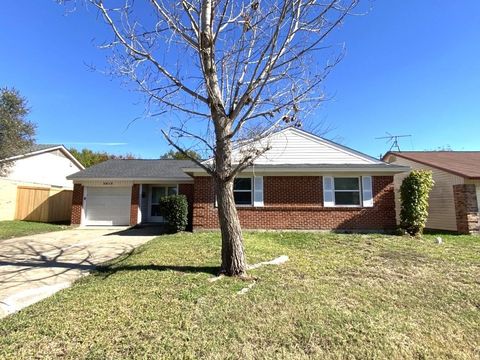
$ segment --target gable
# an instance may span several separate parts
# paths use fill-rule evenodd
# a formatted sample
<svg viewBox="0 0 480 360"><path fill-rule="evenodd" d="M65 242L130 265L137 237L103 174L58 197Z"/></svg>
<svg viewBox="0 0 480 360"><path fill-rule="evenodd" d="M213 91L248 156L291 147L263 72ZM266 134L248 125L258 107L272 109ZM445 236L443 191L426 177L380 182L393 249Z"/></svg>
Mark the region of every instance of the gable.
<svg viewBox="0 0 480 360"><path fill-rule="evenodd" d="M382 164L382 162L371 157L322 138L317 136L295 128L288 128L284 130L273 134L267 138L260 141L260 146L270 146L269 150L255 161L255 165L305 164ZM241 154L242 148L235 150L233 155L235 160L239 159Z"/></svg>
<svg viewBox="0 0 480 360"><path fill-rule="evenodd" d="M65 178L71 174L83 169L83 167L81 167L60 149L54 149L52 150L43 152L28 156L21 157L15 160L7 173L6 178L11 180L45 185L71 188L73 183Z"/></svg>
<svg viewBox="0 0 480 360"><path fill-rule="evenodd" d="M29 148L17 155L9 157L5 159L0 159L0 161L17 161L20 159L31 157L37 157L42 154L47 153L51 153L58 156L62 156L71 161L79 170L83 170L84 166L62 145L36 144L34 144Z"/></svg>

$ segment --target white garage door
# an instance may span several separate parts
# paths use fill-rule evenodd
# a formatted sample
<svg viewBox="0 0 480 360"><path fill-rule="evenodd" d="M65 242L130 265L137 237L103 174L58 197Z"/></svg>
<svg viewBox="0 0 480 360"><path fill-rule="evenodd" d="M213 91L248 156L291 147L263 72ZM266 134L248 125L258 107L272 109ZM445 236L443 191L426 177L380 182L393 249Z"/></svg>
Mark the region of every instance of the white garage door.
<svg viewBox="0 0 480 360"><path fill-rule="evenodd" d="M87 190L86 202L85 223L87 225L129 225L130 217L131 187L114 187L110 188L100 187L88 187Z"/></svg>

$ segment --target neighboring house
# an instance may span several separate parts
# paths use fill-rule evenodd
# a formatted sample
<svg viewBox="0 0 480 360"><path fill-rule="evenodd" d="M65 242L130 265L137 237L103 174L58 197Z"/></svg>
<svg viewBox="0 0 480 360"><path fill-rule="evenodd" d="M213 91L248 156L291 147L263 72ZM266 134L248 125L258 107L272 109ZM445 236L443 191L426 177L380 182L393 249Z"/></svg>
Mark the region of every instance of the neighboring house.
<svg viewBox="0 0 480 360"><path fill-rule="evenodd" d="M6 175L0 177L0 220L11 220L15 219L50 222L70 221L71 207L71 199L73 187L73 181L65 179L67 176L84 168L63 145L49 145L37 144L21 153L1 161L7 161L11 162Z"/></svg>
<svg viewBox="0 0 480 360"><path fill-rule="evenodd" d="M426 226L431 229L454 231L461 233L479 233L480 218L479 214L480 202L480 152L434 151L423 151L421 152L388 152L383 159L387 162L397 165L408 166L412 169L423 169L432 171L435 184L430 194L429 203L429 215ZM408 173L402 173L395 176L397 220L400 210L399 188L403 180Z"/></svg>
<svg viewBox="0 0 480 360"><path fill-rule="evenodd" d="M356 151L295 128L289 128L272 135L267 139L271 149L235 179L234 194L241 223L244 229L314 229L337 230L390 230L396 227L393 176L410 168L388 164ZM214 229L218 228L217 212L212 178L201 168L190 161L183 160L110 160L67 177L75 182L72 211L72 223L83 225L133 225L144 222L163 222L158 203L163 195L179 193L186 195L191 209L193 230Z"/></svg>

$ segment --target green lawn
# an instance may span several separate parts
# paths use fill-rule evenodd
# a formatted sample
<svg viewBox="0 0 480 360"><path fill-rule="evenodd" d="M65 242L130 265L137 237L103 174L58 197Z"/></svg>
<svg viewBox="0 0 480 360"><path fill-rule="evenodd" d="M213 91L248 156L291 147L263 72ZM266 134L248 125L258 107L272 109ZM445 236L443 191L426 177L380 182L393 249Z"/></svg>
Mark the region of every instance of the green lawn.
<svg viewBox="0 0 480 360"><path fill-rule="evenodd" d="M0 240L5 239L35 234L56 231L63 230L69 227L64 225L58 225L45 223L22 221L16 221L0 221Z"/></svg>
<svg viewBox="0 0 480 360"><path fill-rule="evenodd" d="M0 358L17 359L46 358L92 359L167 358L237 359L320 358L438 359L443 358L471 359L480 357L480 237L442 235L444 243L438 246L431 235L422 239L377 235L341 235L310 233L246 233L246 246L249 263L269 260L283 254L290 256L290 261L280 266L267 266L249 272L260 279L244 296L236 293L251 282L227 278L214 282L207 281L216 273L219 255L219 233L182 234L162 236L141 247L131 256L79 281L71 288L0 321Z"/></svg>

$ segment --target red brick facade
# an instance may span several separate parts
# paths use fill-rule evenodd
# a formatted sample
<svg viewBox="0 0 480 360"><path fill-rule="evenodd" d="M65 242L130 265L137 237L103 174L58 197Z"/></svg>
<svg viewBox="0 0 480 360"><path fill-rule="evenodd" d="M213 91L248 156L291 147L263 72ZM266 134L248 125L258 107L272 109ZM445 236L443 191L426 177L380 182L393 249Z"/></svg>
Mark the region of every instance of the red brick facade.
<svg viewBox="0 0 480 360"><path fill-rule="evenodd" d="M237 207L242 227L246 229L277 229L364 230L392 230L396 227L393 176L373 176L373 184L374 206L369 208L335 207L323 208L322 176L304 176L300 177L288 176L265 176L264 181L264 207ZM218 228L218 221L217 210L214 205L214 197L213 182L210 177L196 177L194 189L193 222L193 230L212 229Z"/></svg>
<svg viewBox="0 0 480 360"><path fill-rule="evenodd" d="M476 188L474 184L459 184L453 186L454 196L457 227L457 231L462 234L476 234L480 233L480 216L476 193Z"/></svg>
<svg viewBox="0 0 480 360"><path fill-rule="evenodd" d="M336 207L323 207L322 176L264 176L264 207L238 207L239 216L243 229L281 229L358 230L390 230L396 228L393 181L393 176L378 176L373 178L374 207L368 208ZM189 206L189 225L193 230L212 229L218 228L218 219L217 210L214 205L214 196L213 183L211 177L195 177L195 184L179 184L179 193L186 195ZM82 210L84 189L82 185L75 183L72 201L72 224L80 225ZM130 226L138 223L139 196L140 186L136 183L132 188L130 210Z"/></svg>
<svg viewBox="0 0 480 360"><path fill-rule="evenodd" d="M135 183L132 187L131 195L130 212L130 225L132 226L138 224L138 216L139 202L139 198L140 194L139 193L140 189L140 185Z"/></svg>
<svg viewBox="0 0 480 360"><path fill-rule="evenodd" d="M73 225L80 225L81 221L83 202L84 187L80 184L74 184L74 187L72 197L72 201L71 224Z"/></svg>

